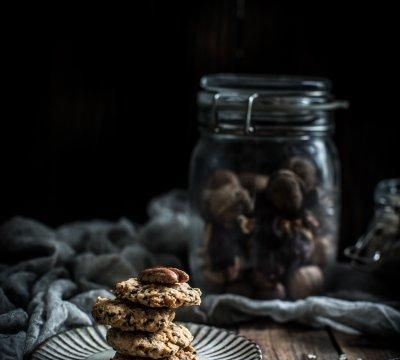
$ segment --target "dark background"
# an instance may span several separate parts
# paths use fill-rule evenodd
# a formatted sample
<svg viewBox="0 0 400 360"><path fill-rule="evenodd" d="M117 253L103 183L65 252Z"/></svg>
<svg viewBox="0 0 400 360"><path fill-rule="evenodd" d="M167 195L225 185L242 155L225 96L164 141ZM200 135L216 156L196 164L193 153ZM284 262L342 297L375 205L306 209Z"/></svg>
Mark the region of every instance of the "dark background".
<svg viewBox="0 0 400 360"><path fill-rule="evenodd" d="M172 188L187 186L187 172L191 151L197 138L195 96L202 74L223 72L318 75L333 79L335 97L350 100L351 109L337 113L337 128L335 139L341 157L343 176L342 246L352 242L363 232L372 212L372 191L380 179L400 176L398 116L398 29L395 9L375 3L352 7L346 2L317 2L204 0L200 1L151 1L135 2L128 8L65 9L26 9L5 15L9 21L3 46L3 71L8 79L0 133L2 167L1 184L1 222L15 215L29 216L52 225L83 219L102 218L113 220L123 216L142 222L146 220L146 205L149 199Z"/></svg>

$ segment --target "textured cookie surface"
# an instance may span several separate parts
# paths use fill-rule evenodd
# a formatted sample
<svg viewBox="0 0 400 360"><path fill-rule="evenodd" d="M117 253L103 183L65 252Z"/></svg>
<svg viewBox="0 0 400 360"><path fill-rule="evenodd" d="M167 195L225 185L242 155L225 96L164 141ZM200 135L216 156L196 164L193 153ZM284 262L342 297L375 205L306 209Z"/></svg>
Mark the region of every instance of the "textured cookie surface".
<svg viewBox="0 0 400 360"><path fill-rule="evenodd" d="M173 310L165 308L157 309L146 308L141 306L136 306L120 300L113 300L99 297L93 307L92 314L94 318L98 323L111 326L124 331L140 331L155 332L168 326L174 318L175 314Z"/></svg>
<svg viewBox="0 0 400 360"><path fill-rule="evenodd" d="M201 301L200 299L201 293L199 289L190 287L187 283L179 283L170 285L150 284L141 284L136 278L132 278L116 284L114 291L114 293L118 298L127 300L139 304L150 307L159 308L159 307L176 308L189 305L199 305Z"/></svg>
<svg viewBox="0 0 400 360"><path fill-rule="evenodd" d="M112 328L107 332L107 341L119 354L140 357L145 357L155 359L174 356L180 350L188 347L193 339L193 337L186 327L172 323L170 326L155 333L125 332Z"/></svg>
<svg viewBox="0 0 400 360"><path fill-rule="evenodd" d="M176 353L176 354L164 359L175 360L198 360L195 349L191 346L188 347L180 350ZM152 358L148 358L133 356L125 355L118 353L117 352L113 358L113 360L141 360L150 359Z"/></svg>

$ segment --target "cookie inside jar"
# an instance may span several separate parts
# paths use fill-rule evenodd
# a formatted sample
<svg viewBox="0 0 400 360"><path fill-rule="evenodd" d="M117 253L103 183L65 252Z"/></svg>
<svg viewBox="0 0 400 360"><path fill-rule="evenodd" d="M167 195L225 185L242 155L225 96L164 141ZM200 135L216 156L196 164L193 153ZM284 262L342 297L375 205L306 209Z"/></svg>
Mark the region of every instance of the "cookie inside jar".
<svg viewBox="0 0 400 360"><path fill-rule="evenodd" d="M228 169L218 169L210 173L202 190L200 212L205 224L199 254L203 259L201 269L204 283L211 292L222 293L236 293L255 298L265 299L284 298L300 298L319 293L323 288L323 275L322 268L335 256L335 244L333 240L335 225L329 223L329 218L322 209L329 196L321 187L318 172L313 162L305 157L292 156L274 171L267 173L236 172Z"/></svg>

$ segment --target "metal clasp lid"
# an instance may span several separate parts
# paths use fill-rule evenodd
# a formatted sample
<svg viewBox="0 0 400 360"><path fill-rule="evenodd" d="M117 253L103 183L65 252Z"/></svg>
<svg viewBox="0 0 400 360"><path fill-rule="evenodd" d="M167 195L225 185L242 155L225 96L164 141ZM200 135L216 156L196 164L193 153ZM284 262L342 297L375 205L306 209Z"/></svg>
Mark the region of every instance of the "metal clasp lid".
<svg viewBox="0 0 400 360"><path fill-rule="evenodd" d="M233 111L245 111L246 115L243 130L244 135L250 135L255 133L255 128L253 122L253 114L257 102L259 110L266 112L280 112L291 113L306 112L329 111L348 108L349 102L342 100L329 100L325 99L308 97L303 95L296 97L291 96L279 98L280 97L272 97L268 94L254 93L247 95L232 93L217 93L213 94L211 105L211 130L216 133L220 132L219 116L218 114L220 110L225 110L229 108ZM239 100L236 103L231 100L236 98Z"/></svg>

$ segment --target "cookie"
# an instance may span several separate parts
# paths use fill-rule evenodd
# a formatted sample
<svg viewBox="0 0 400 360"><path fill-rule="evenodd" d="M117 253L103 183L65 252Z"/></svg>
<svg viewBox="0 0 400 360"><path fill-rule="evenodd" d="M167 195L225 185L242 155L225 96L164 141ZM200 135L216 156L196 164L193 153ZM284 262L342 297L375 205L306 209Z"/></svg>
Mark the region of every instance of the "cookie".
<svg viewBox="0 0 400 360"><path fill-rule="evenodd" d="M125 331L138 331L155 332L166 327L171 323L175 316L174 311L166 308L158 309L145 308L145 307L132 305L120 300L113 300L99 297L96 302L92 310L92 315L97 322L104 325L109 325L115 328Z"/></svg>
<svg viewBox="0 0 400 360"><path fill-rule="evenodd" d="M166 357L170 357L178 353L178 351L189 346L193 338L188 329L181 325L171 323L169 327L163 329L155 333L131 332L124 332L114 328L109 329L106 337L108 344L112 346L117 352L123 355L142 357L146 357L154 359L158 359Z"/></svg>
<svg viewBox="0 0 400 360"><path fill-rule="evenodd" d="M183 283L189 281L189 275L185 272L179 269L170 267L156 267L154 268L150 268L143 271L138 275L138 280L143 283L168 284Z"/></svg>
<svg viewBox="0 0 400 360"><path fill-rule="evenodd" d="M198 360L195 349L191 346L187 346L189 347L179 350L176 354L164 359L173 360ZM114 360L141 360L150 359L152 358L147 358L134 356L124 355L117 352L113 358L111 359Z"/></svg>
<svg viewBox="0 0 400 360"><path fill-rule="evenodd" d="M114 290L114 294L120 299L128 300L128 301L150 307L157 308L163 307L172 308L177 308L181 306L198 305L202 302L200 298L201 294L200 289L190 287L187 283L179 283L170 285L146 284L140 283L137 278L131 278L127 280L117 283Z"/></svg>

